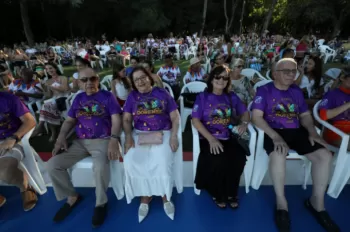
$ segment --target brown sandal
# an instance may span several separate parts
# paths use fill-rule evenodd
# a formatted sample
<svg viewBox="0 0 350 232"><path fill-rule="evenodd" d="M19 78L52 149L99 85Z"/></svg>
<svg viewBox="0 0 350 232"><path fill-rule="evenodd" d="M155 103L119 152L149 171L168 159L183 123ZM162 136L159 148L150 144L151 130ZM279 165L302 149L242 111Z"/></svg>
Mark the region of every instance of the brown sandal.
<svg viewBox="0 0 350 232"><path fill-rule="evenodd" d="M21 195L23 203L23 208L26 212L31 210L35 207L38 200L36 193L33 189L29 187L28 189L23 192L21 192Z"/></svg>

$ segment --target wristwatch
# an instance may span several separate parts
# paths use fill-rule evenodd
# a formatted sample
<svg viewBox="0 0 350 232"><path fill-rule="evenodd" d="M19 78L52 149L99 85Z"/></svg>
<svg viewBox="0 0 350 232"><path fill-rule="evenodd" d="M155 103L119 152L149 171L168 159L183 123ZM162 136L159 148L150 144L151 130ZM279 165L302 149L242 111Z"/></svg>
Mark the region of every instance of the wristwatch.
<svg viewBox="0 0 350 232"><path fill-rule="evenodd" d="M246 121L242 121L242 124L247 125L250 123Z"/></svg>
<svg viewBox="0 0 350 232"><path fill-rule="evenodd" d="M17 135L13 135L6 138L8 139L12 139L16 141L17 144L20 140L20 139Z"/></svg>

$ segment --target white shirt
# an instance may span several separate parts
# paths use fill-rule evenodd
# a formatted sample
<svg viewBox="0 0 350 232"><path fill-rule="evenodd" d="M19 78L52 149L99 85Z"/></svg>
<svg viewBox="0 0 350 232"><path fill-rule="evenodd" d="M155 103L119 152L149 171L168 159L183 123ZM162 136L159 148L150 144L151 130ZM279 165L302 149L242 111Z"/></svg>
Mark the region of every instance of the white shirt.
<svg viewBox="0 0 350 232"><path fill-rule="evenodd" d="M175 66L171 67L166 66L162 66L157 73L162 79L170 84L175 84L178 76L179 78L181 75L181 73L179 67Z"/></svg>

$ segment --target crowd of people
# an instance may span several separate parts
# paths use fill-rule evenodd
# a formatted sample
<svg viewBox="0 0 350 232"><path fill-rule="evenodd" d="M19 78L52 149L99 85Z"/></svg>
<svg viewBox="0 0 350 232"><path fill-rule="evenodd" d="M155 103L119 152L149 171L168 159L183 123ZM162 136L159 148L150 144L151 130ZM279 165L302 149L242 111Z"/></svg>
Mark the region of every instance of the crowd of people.
<svg viewBox="0 0 350 232"><path fill-rule="evenodd" d="M24 211L34 208L38 199L35 192L29 184L27 175L17 167L24 155L20 141L23 136L36 126L33 137L39 136L45 132L45 123L49 126L51 134L50 141L55 143L51 158L47 163L47 168L57 200L68 199L53 218L55 222L63 221L84 198L75 191L67 170L84 158L91 156L96 187L96 201L92 223L94 227L102 225L107 215L107 190L112 173L108 166L109 162L123 157L125 173L125 193L128 204L136 197L142 197L138 212L139 222L143 221L148 214L153 196L162 196L164 211L169 218L174 219L175 206L171 199L174 179L173 172L174 154L179 147L180 114L177 103L181 90L182 83L205 82L208 88L197 94L192 111L192 122L200 135L200 152L195 180L196 188L208 191L217 206L222 209L228 207L235 209L239 207L238 193L239 181L245 166L247 151L228 126L236 125L238 135L244 134L250 122L265 132L264 147L270 159L269 168L276 195L275 222L280 231L289 231L291 226L284 190L286 166L286 159L289 149L293 149L300 155L305 155L312 163L313 193L305 202L306 207L326 231L336 232L341 231L325 210L324 197L328 182L332 155L327 148L327 144L340 145L340 137L326 130L323 137L316 132L312 115L310 111L317 101L322 100L320 114L322 120L328 120L337 128L348 134L349 117L350 69L330 70L323 74L322 54L312 49L318 46L314 37L306 37L298 41L294 39L275 36L259 38L254 34L239 37L207 38L189 37L179 41L171 36L166 40L154 39L151 33L146 40L131 44L138 49L135 53L127 52L126 46L117 41L110 46L107 41L92 46L91 41L76 44L74 59L77 71L70 79L63 75L57 52L53 46L51 59L43 61L33 52L35 60L22 53L21 59L5 50L0 55L3 85L9 91L1 92L0 119L0 180L18 186L21 191ZM113 72L107 91L95 68L101 58L102 66L111 65ZM195 52L183 80L179 67L174 63L173 58L181 59L190 49ZM269 77L263 80L260 76L249 78L241 73L245 66L258 71L264 68L269 69ZM155 74L152 60L158 56L164 58L165 63ZM67 137L75 126L76 137L68 147ZM111 47L106 53L106 61L98 55L102 46ZM121 150L120 138L121 130L126 136ZM170 86L174 97L164 88L165 84ZM67 109L66 100L72 96L72 103ZM159 51L162 41L168 50ZM6 198L0 196L0 206L6 202ZM275 45L277 40L284 43L278 49ZM39 122L36 124L35 112L39 112ZM125 60L130 60L130 65L125 67ZM34 104L37 109L31 112ZM65 119L59 130L63 118ZM260 87L254 88L257 83Z"/></svg>

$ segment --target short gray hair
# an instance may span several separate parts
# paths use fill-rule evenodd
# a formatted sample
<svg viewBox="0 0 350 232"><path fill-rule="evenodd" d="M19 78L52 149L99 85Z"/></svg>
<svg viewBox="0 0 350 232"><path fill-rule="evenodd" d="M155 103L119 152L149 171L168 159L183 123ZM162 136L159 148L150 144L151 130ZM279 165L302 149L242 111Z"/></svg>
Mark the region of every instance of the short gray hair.
<svg viewBox="0 0 350 232"><path fill-rule="evenodd" d="M278 68L281 64L289 62L292 63L297 67L297 62L292 58L284 58L280 60L276 63L275 70L279 69Z"/></svg>

